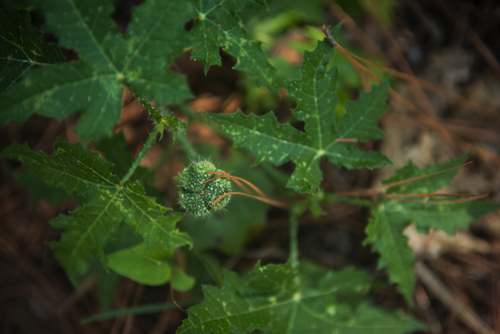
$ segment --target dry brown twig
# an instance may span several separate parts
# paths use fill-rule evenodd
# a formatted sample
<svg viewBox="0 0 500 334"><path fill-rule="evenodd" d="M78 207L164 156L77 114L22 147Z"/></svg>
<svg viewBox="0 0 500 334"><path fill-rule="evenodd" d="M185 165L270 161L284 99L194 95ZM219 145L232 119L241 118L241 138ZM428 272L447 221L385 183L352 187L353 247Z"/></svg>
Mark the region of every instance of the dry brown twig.
<svg viewBox="0 0 500 334"><path fill-rule="evenodd" d="M416 116L421 122L441 136L448 144L457 146L460 150L465 151L473 150L484 159L488 160L500 165L500 158L497 154L477 145L472 144L452 134L440 123L438 119L429 116L421 111L402 96L391 88L389 88L389 94L402 104ZM353 57L357 59L362 57L356 56L338 44L334 37L331 35L330 26L323 25L322 30L325 35L334 48L341 52L356 69L360 74L360 76L365 74L371 77L374 82L381 82L381 80L365 67L356 61ZM492 109L480 105L474 102L469 101L468 105L475 109L486 110L491 115ZM462 101L467 100L443 89L434 90L439 93L446 91L445 96ZM407 80L410 76L401 72L383 67L378 67L387 70L394 75L398 72L398 76ZM411 81L419 84L425 82L428 88L435 86L422 80L412 79Z"/></svg>
<svg viewBox="0 0 500 334"><path fill-rule="evenodd" d="M496 334L493 330L468 307L461 303L436 275L423 263L419 261L414 269L416 275L423 284L444 304L459 316L462 321L471 329L475 332L481 334Z"/></svg>

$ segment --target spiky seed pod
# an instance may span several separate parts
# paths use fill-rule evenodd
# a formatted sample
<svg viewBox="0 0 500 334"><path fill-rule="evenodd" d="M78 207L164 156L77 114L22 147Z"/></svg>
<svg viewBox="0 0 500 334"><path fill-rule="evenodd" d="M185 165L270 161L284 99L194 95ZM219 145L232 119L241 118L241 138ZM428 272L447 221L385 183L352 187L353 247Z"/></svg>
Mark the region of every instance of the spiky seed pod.
<svg viewBox="0 0 500 334"><path fill-rule="evenodd" d="M179 180L180 184L179 191L179 203L187 212L200 217L222 209L230 202L230 196L225 197L214 205L211 203L221 196L231 191L231 181L226 178L220 178L203 184L203 182L219 175L207 174L207 172L222 171L216 168L214 164L208 161L204 160L192 164L184 169L179 175Z"/></svg>

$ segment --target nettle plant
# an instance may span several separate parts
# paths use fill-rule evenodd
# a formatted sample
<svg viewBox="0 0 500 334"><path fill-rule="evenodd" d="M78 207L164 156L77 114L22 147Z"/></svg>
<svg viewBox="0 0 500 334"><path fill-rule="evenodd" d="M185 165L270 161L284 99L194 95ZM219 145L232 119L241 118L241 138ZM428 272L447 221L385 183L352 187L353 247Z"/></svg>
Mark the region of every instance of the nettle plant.
<svg viewBox="0 0 500 334"><path fill-rule="evenodd" d="M26 169L49 185L78 196L82 203L77 209L50 222L53 227L64 229L60 240L50 244L72 283L77 285L94 269L105 275L117 273L144 284L159 285L169 282L174 290L189 291L200 277L190 277L174 258L174 250L182 247L181 256L215 247L207 241L221 226L242 244L252 224L247 217L262 221L269 204L290 208L290 260L284 264L256 265L252 272L241 276L226 270L221 287L203 286L204 301L188 309L188 316L176 333L248 333L257 330L272 333L291 333L307 331L314 333L404 333L427 328L414 319L373 305L367 298L374 278L358 269L331 270L298 258L297 232L299 215L325 201L348 200L348 194L316 196L322 179L320 160L351 169L389 166L392 162L380 152L360 150L357 143L380 139L384 136L377 124L386 107L389 83L385 81L360 94L358 101L346 102L344 115L334 113L339 100L336 94L337 68L329 66L336 46L330 35L311 52L305 52L300 77L285 81L288 94L297 103L292 115L306 125L302 132L287 123L279 123L272 112L259 116L238 111L234 114L187 113L188 118L217 123L236 145L246 147L255 155L255 164L268 163L278 166L291 160L296 167L286 183L291 200L273 200L266 196L271 180L248 165L245 155L233 149L225 170L215 161L196 160L177 176L180 205L190 216L175 206L168 208L146 194L140 175L148 172L138 165L148 149L168 129L188 146L183 134L186 125L170 112L153 107L168 105L184 111L186 100L193 98L184 76L169 70L176 58L188 49L192 58L204 64L205 72L213 65L221 65L219 47L237 60L234 68L254 78L256 84L276 94L279 87L272 67L258 42L249 38L238 13L245 8L266 9L265 0L148 0L134 9L125 34L120 33L109 17L114 7L106 1L35 0L33 5L45 18L43 29L57 37L59 44L41 44L39 31L31 26L28 11L11 9L0 14L1 41L0 124L21 123L34 114L61 119L80 111L81 116L74 130L82 142L74 145L58 138L52 155L34 151L25 144L14 144L1 152L0 157L21 161ZM432 193L448 185L465 156L441 165L420 169L411 163L401 169L381 187L370 189L361 194L375 199L357 201L371 208L372 216L366 230L366 241L380 256L378 266L386 269L390 282L395 283L409 305L413 304L414 272L415 259L402 231L412 222L425 234L430 228L453 234L457 227L465 228L472 220L499 207L488 202L452 200L453 196L433 197ZM113 125L119 121L123 91L126 87L148 111L155 126L133 164L119 156L131 157L124 149L124 137L112 136ZM79 60L65 63L59 46L77 51ZM200 224L202 219L219 219L228 225ZM91 141L108 160L84 146ZM244 171L245 179L227 174L224 170ZM244 191L232 192L232 182ZM234 252L236 247L229 246L223 251ZM182 231L176 225L184 219ZM258 193L251 196L249 188Z"/></svg>

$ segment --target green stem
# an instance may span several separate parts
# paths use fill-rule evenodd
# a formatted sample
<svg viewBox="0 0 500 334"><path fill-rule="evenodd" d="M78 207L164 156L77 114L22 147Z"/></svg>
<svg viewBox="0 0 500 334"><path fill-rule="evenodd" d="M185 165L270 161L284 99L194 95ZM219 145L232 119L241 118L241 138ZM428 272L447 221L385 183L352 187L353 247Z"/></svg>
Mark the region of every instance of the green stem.
<svg viewBox="0 0 500 334"><path fill-rule="evenodd" d="M144 98L127 82L125 80L121 80L122 84L127 87L127 88L137 99L149 112L155 119L158 125L159 124L161 123L162 117L160 113Z"/></svg>
<svg viewBox="0 0 500 334"><path fill-rule="evenodd" d="M120 182L120 185L122 185L128 181L141 161L147 151L155 140L159 133L161 128L161 126L156 125L152 132L150 134L146 142L136 158L134 162L130 168L127 173Z"/></svg>
<svg viewBox="0 0 500 334"><path fill-rule="evenodd" d="M186 136L182 133L178 133L176 137L179 141L181 145L184 149L190 159L195 160L198 158L198 154L197 153L193 147L189 142Z"/></svg>
<svg viewBox="0 0 500 334"><path fill-rule="evenodd" d="M225 133L222 129L213 122L206 117L197 112L191 110L188 106L182 104L177 106L181 112L190 118L190 120L196 120L208 126L209 128L222 137L229 140L231 139L231 137Z"/></svg>
<svg viewBox="0 0 500 334"><path fill-rule="evenodd" d="M298 216L302 213L303 209L299 206L297 206L295 200L291 198L290 204L292 209L291 213L290 222L290 261L293 268L297 268L299 263L298 256Z"/></svg>
<svg viewBox="0 0 500 334"><path fill-rule="evenodd" d="M134 94L139 102L146 108L155 119L158 124L161 122L162 118L162 117L158 111L153 107L151 105L146 99L139 95L134 93Z"/></svg>
<svg viewBox="0 0 500 334"><path fill-rule="evenodd" d="M165 150L164 151L158 160L155 164L151 169L152 173L155 174L159 169L172 154L176 148L177 146L178 145L174 142L175 143L171 143L167 149Z"/></svg>

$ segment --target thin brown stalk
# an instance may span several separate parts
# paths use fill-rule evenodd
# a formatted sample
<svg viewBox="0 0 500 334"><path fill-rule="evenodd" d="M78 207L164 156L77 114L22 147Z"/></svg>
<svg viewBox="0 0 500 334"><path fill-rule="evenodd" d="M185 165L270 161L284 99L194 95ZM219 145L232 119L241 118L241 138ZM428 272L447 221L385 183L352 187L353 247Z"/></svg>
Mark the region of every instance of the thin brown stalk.
<svg viewBox="0 0 500 334"><path fill-rule="evenodd" d="M336 195L349 196L368 197L377 196L377 191L383 190L387 188L405 184L411 182L436 175L455 169L460 168L469 164L473 161L466 163L459 166L453 167L446 170L434 173L412 178L387 184L374 187L368 189L364 189L349 191L337 192ZM396 194L389 194L393 196Z"/></svg>
<svg viewBox="0 0 500 334"><path fill-rule="evenodd" d="M466 194L444 193L433 193L429 194L423 193L419 193L415 194L380 194L379 196L386 198L405 198L426 197L471 197L478 196L478 194Z"/></svg>
<svg viewBox="0 0 500 334"><path fill-rule="evenodd" d="M223 172L216 171L212 172L208 172L207 174L215 174L222 175L205 181L204 180L203 184L215 179L220 178L226 177L229 178L234 181L235 180L239 180L247 184L248 185L262 197L267 199L267 196L257 187L250 182L242 178L230 175L230 174Z"/></svg>
<svg viewBox="0 0 500 334"><path fill-rule="evenodd" d="M334 142L339 142L354 143L358 142L358 139L356 138L339 138L334 140L336 141Z"/></svg>
<svg viewBox="0 0 500 334"><path fill-rule="evenodd" d="M470 308L459 300L441 280L424 263L420 262L414 267L415 274L427 289L429 289L437 298L453 312L471 329L476 333L483 334L495 334L495 332Z"/></svg>
<svg viewBox="0 0 500 334"><path fill-rule="evenodd" d="M186 311L179 305L175 299L174 295L173 282L172 284L173 277L171 277L170 288L170 295L172 302L176 305L178 309L180 309L183 313L188 314L187 311Z"/></svg>
<svg viewBox="0 0 500 334"><path fill-rule="evenodd" d="M221 196L211 203L214 205L221 200L226 197L232 195L241 195L259 200L268 204L287 209L289 207L288 203L283 202L274 200L268 198L264 198L259 196L251 195L245 193L237 192L230 192Z"/></svg>
<svg viewBox="0 0 500 334"><path fill-rule="evenodd" d="M430 202L426 201L422 201L418 202L414 201L398 201L402 203L415 204L436 205L441 205L454 204L471 201L484 198L488 196L490 194L483 194L481 195L477 195L472 197L468 197L463 199L454 200L442 201L434 201Z"/></svg>
<svg viewBox="0 0 500 334"><path fill-rule="evenodd" d="M422 122L435 131L441 135L449 144L454 144L448 132L439 122L425 114L393 89L389 87L388 93L409 110L413 112ZM346 58L357 70L365 73L371 77L377 83L381 82L381 79L367 69L362 65L357 62L350 56L344 48L337 44L336 49L343 54Z"/></svg>
<svg viewBox="0 0 500 334"><path fill-rule="evenodd" d="M382 58L385 62L389 63L389 61L383 52L381 52L376 44L372 40L356 23L340 6L336 4L331 4L329 8L330 13L334 16L340 21L342 21L342 28L346 28L351 31L355 34L357 38L370 53L375 53Z"/></svg>
<svg viewBox="0 0 500 334"><path fill-rule="evenodd" d="M408 179L387 184L375 187L368 189L371 191L376 191L404 184L422 179L450 171L459 168L463 167L472 163L474 163L471 161L464 164L454 167L438 172L425 175Z"/></svg>
<svg viewBox="0 0 500 334"><path fill-rule="evenodd" d="M238 180L232 177L229 177L234 183L238 185L241 189L247 193L249 193L249 190ZM217 179L221 178L225 178L228 176L216 176L218 177L214 177L203 182L201 183L203 184L211 181Z"/></svg>
<svg viewBox="0 0 500 334"><path fill-rule="evenodd" d="M388 89L391 96L392 96L415 114L418 119L425 125L438 133L450 144L454 143L463 151L472 151L480 156L487 161L490 161L496 164L500 165L500 157L496 154L486 149L476 145L474 145L456 136L451 134L436 120L426 115L391 88ZM363 66L355 61L352 57L350 57L346 50L337 43L331 34L327 26L323 25L322 30L325 34L327 38L334 47L345 56L348 60L359 72L362 71L369 75L376 82L380 82L381 80Z"/></svg>
<svg viewBox="0 0 500 334"><path fill-rule="evenodd" d="M437 85L433 84L429 82L415 77L409 74L402 72L380 65L374 63L355 54L351 52L346 49L342 49L352 57L359 61L382 70L392 75L397 78L422 86L423 88L433 92L438 93L456 102L475 110L480 112L488 116L496 115L496 111L493 109L483 105L476 103L476 102L463 97Z"/></svg>
<svg viewBox="0 0 500 334"><path fill-rule="evenodd" d="M434 119L430 117L421 111L399 94L391 88L389 88L389 94L401 103L407 108L411 111L416 114L419 119L430 128L439 133L449 144L454 144L449 134L445 128ZM356 69L362 78L364 73L371 77L377 84L382 80L362 65L352 58L344 48L339 45L331 34L329 26L323 25L322 30L325 35L334 48L335 48L344 55L344 56Z"/></svg>

